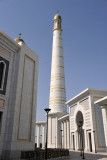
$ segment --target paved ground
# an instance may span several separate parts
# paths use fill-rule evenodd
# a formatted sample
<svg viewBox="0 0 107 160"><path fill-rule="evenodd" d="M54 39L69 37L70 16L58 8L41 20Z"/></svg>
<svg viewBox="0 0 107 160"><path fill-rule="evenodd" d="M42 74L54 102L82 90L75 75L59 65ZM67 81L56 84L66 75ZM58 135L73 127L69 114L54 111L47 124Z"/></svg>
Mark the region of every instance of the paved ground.
<svg viewBox="0 0 107 160"><path fill-rule="evenodd" d="M86 160L107 160L107 153L94 153L96 154L92 153L85 153L84 155ZM68 157L69 156L60 158L49 159L52 160L82 160L82 156L80 156L80 152L78 152L70 151L70 156Z"/></svg>

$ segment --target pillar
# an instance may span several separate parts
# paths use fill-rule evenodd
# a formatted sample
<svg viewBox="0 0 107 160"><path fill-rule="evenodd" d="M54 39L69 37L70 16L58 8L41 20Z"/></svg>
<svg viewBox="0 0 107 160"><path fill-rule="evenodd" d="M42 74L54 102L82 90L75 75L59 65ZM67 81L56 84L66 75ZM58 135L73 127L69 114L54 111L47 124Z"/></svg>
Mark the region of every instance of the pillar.
<svg viewBox="0 0 107 160"><path fill-rule="evenodd" d="M64 148L64 123L62 121L62 148Z"/></svg>
<svg viewBox="0 0 107 160"><path fill-rule="evenodd" d="M46 125L44 123L43 127L42 136L42 148L45 148L45 140L46 134L45 136L46 132Z"/></svg>
<svg viewBox="0 0 107 160"><path fill-rule="evenodd" d="M101 107L102 109L102 115L103 119L104 131L105 138L106 146L106 152L107 150L107 106L103 106Z"/></svg>
<svg viewBox="0 0 107 160"><path fill-rule="evenodd" d="M67 138L66 125L66 121L64 121L64 146L65 150L67 147L66 142L67 142Z"/></svg>
<svg viewBox="0 0 107 160"><path fill-rule="evenodd" d="M37 148L40 148L40 125L38 125L37 132Z"/></svg>
<svg viewBox="0 0 107 160"><path fill-rule="evenodd" d="M69 121L68 120L66 121L67 125L67 149L69 149Z"/></svg>

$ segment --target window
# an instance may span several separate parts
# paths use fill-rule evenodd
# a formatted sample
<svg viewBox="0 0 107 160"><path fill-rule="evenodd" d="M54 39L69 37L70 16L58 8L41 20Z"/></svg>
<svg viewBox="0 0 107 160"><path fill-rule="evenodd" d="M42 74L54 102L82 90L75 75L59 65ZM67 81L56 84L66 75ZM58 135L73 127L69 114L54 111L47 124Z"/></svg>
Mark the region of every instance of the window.
<svg viewBox="0 0 107 160"><path fill-rule="evenodd" d="M4 61L0 61L0 90L3 90L3 87L5 74L6 65Z"/></svg>
<svg viewBox="0 0 107 160"><path fill-rule="evenodd" d="M2 121L3 112L0 111L0 133L1 133Z"/></svg>

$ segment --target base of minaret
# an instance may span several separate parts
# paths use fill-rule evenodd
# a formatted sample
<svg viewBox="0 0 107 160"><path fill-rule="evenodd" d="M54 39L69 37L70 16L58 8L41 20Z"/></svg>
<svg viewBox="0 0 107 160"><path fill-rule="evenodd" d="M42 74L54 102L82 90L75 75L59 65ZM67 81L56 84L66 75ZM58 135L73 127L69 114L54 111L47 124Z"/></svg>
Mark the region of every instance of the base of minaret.
<svg viewBox="0 0 107 160"><path fill-rule="evenodd" d="M56 112L58 113L49 113L48 120L48 148L61 148L61 130L60 132L61 128L61 122L57 120L59 119L59 118L67 114L63 112L64 113L60 112Z"/></svg>

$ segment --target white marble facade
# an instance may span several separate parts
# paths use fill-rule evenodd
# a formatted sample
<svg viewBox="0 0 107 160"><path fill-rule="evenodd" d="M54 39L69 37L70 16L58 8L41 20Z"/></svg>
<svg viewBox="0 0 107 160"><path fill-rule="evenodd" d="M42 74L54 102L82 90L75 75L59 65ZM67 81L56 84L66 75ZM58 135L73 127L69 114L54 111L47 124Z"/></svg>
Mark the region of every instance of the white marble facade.
<svg viewBox="0 0 107 160"><path fill-rule="evenodd" d="M33 150L34 148L35 134L35 124L36 112L37 92L38 70L38 55L36 54L30 49L27 46L21 38L17 39L19 40L18 42L13 40L4 33L5 32L0 31L0 57L2 61L6 61L8 65L8 69L7 84L6 81L3 85L5 86L5 92L3 92L1 88L0 93L0 157L4 158L5 159L12 159L19 158L20 156L21 150Z"/></svg>
<svg viewBox="0 0 107 160"><path fill-rule="evenodd" d="M78 151L82 148L81 144L81 140L80 135L81 137L81 131L79 127L78 128L78 123L79 121L83 121L82 131L83 141L83 145L85 152L94 152L94 153L107 151L107 90L89 89L87 89L82 92L74 97L70 100L66 102L66 105L69 105L69 114L67 114L63 116L55 117L54 114L50 115L49 120L48 118L48 123L50 130L50 134L48 137L48 145L50 142L53 143L50 148L61 148ZM57 121L58 126L56 125L55 121ZM49 144L48 147L50 146Z"/></svg>
<svg viewBox="0 0 107 160"><path fill-rule="evenodd" d="M105 139L106 149L107 152L107 96L105 97L100 99L95 102L95 104L98 108L101 107L102 113L103 122L104 132Z"/></svg>
<svg viewBox="0 0 107 160"><path fill-rule="evenodd" d="M100 97L104 97L107 95L107 91L91 89L86 89L86 90L82 92L75 97L70 100L65 104L68 104L69 106L69 111L70 129L70 149L76 150L80 150L81 149L80 140L80 136L81 132L79 127L78 126L78 121L83 121L82 132L84 147L85 151L94 152L99 152L106 151L106 146L104 132L103 118L101 112L101 108L99 107L95 104L93 103L97 100L102 98Z"/></svg>
<svg viewBox="0 0 107 160"><path fill-rule="evenodd" d="M47 128L46 123L45 121L41 122L36 122L35 126L36 125L37 134L35 140L35 141L37 144L37 148L40 148L40 142L42 145L43 150L45 148L45 144L46 140L45 142L46 136L46 126Z"/></svg>

